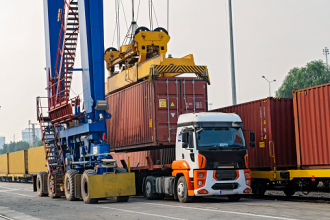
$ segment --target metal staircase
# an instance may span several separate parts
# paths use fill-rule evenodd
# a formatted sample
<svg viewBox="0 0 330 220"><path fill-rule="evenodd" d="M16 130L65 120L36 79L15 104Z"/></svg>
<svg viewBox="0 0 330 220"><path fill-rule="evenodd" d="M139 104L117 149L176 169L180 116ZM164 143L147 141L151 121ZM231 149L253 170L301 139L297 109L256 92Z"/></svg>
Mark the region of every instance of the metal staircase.
<svg viewBox="0 0 330 220"><path fill-rule="evenodd" d="M48 182L49 186L48 187L53 193L49 192L49 196L53 198L54 197L64 196L64 176L66 171L64 161L64 157L59 135L58 129L59 125L52 124L49 117L43 114L43 109L49 107L43 107L41 103L42 103L42 98L37 96L37 118L40 124L40 126L45 153L48 169Z"/></svg>
<svg viewBox="0 0 330 220"><path fill-rule="evenodd" d="M61 28L59 33L59 37L54 76L49 76L49 84L48 88L50 89L50 105L49 103L50 118L51 122L55 124L60 123L67 121L71 119L72 111L72 106L70 103L70 90L72 81L72 77L74 65L76 54L77 42L79 29L78 6L78 0L64 0L63 9L60 9L58 13L58 20L61 24Z"/></svg>

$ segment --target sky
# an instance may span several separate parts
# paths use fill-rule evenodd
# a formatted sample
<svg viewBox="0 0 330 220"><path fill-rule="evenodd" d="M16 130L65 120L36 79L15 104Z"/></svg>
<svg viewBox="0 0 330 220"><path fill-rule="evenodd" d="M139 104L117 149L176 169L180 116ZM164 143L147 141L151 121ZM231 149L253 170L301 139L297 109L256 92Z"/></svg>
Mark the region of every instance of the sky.
<svg viewBox="0 0 330 220"><path fill-rule="evenodd" d="M269 85L262 76L270 80L277 79L271 85L272 97L291 68L304 66L308 62L321 59L325 61L322 49L326 46L330 47L330 0L232 0L237 97L237 102L241 103L264 98L269 96ZM45 50L43 1L14 0L16 1L2 1L2 11L0 15L0 72L0 136L5 136L7 143L13 140L14 134L16 141L21 139L21 131L28 127L28 120L37 124L36 113L36 96L46 96ZM168 53L175 57L181 57L193 53L196 65L207 65L210 74L211 84L208 88L208 99L212 109L231 105L231 81L228 12L228 0L170 0L169 19L169 34L171 39L168 45ZM105 48L112 46L117 47L117 39L113 39L115 24L115 0L104 0L104 16ZM162 27L167 28L167 12L165 0L154 0L155 17L153 27ZM131 19L131 0L122 0L120 15L121 43L127 30L125 18L129 26ZM139 26L149 27L148 0L140 0L140 5L137 22ZM71 95L82 93L81 80L79 73L74 74ZM79 47L75 67L80 68ZM135 0L135 13L137 14L139 0Z"/></svg>

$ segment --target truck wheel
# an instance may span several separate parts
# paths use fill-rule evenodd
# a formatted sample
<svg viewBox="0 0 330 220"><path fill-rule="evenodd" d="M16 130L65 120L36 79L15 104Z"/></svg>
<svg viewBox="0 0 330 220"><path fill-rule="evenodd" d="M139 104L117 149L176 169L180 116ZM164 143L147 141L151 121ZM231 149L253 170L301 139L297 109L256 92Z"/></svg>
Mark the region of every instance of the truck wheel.
<svg viewBox="0 0 330 220"><path fill-rule="evenodd" d="M128 202L129 198L129 196L118 196L114 197L115 202ZM124 168L117 168L115 171L115 173L127 173L127 170Z"/></svg>
<svg viewBox="0 0 330 220"><path fill-rule="evenodd" d="M147 176L146 181L145 179L144 191L145 197L149 200L157 199L158 198L158 194L156 194L155 186L155 182L156 178L152 176Z"/></svg>
<svg viewBox="0 0 330 220"><path fill-rule="evenodd" d="M39 197L46 196L47 196L47 192L44 192L43 189L44 188L43 183L43 176L48 174L47 173L47 172L42 171L38 173L37 176L37 184L36 182L37 188L37 192Z"/></svg>
<svg viewBox="0 0 330 220"><path fill-rule="evenodd" d="M98 199L91 199L89 196L88 185L89 187L88 176L95 175L97 174L96 171L92 170L87 170L83 173L81 181L82 197L85 203L88 204L93 204L98 202Z"/></svg>
<svg viewBox="0 0 330 220"><path fill-rule="evenodd" d="M75 184L74 179L76 174L78 174L78 171L76 170L70 169L72 170L67 171L65 175L65 193L66 199L69 201L73 201L78 199L75 196Z"/></svg>
<svg viewBox="0 0 330 220"><path fill-rule="evenodd" d="M186 203L192 201L192 197L190 196L188 196L188 189L186 181L184 176L181 176L178 181L177 186L177 192L178 198L181 203Z"/></svg>
<svg viewBox="0 0 330 220"><path fill-rule="evenodd" d="M229 201L234 202L236 202L240 200L241 198L241 196L239 195L231 195L229 196L228 197Z"/></svg>

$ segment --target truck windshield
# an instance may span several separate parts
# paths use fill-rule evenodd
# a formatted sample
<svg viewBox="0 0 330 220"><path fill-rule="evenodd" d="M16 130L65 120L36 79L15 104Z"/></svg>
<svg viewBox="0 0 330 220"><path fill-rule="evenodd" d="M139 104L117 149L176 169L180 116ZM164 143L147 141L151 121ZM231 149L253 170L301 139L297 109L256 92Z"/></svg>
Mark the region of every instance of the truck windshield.
<svg viewBox="0 0 330 220"><path fill-rule="evenodd" d="M202 128L196 129L196 134L197 144L198 148L218 148L222 149L229 148L245 148L245 142L242 130L241 128L234 128L230 127L230 128L226 127L228 128Z"/></svg>

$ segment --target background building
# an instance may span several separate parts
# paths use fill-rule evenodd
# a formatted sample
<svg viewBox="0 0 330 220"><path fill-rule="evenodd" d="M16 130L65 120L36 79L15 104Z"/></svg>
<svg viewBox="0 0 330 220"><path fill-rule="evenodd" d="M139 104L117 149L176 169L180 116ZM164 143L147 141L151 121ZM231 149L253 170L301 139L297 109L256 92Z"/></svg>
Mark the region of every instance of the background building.
<svg viewBox="0 0 330 220"><path fill-rule="evenodd" d="M5 136L0 136L0 149L2 149L4 144L5 144Z"/></svg>
<svg viewBox="0 0 330 220"><path fill-rule="evenodd" d="M24 141L28 142L32 144L33 138L33 134L32 130L22 130L22 141ZM39 140L41 140L41 133L40 129L35 129L35 138L36 142Z"/></svg>

